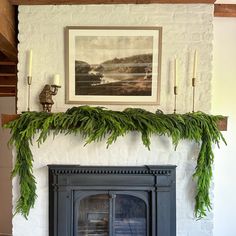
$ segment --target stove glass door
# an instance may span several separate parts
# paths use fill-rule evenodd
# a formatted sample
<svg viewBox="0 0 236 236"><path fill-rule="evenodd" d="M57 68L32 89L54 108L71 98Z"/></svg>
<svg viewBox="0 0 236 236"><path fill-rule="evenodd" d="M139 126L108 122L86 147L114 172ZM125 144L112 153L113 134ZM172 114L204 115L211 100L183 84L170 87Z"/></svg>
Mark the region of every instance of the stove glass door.
<svg viewBox="0 0 236 236"><path fill-rule="evenodd" d="M115 203L115 208L114 229L114 235L117 236L146 236L147 234L147 208L145 202L141 199L135 196L123 194L116 194Z"/></svg>
<svg viewBox="0 0 236 236"><path fill-rule="evenodd" d="M93 195L85 197L82 200L81 198L79 206L78 223L77 234L75 235L82 236L108 236L109 234L109 223L108 225L109 217L109 202L110 202L108 194L96 194L98 195Z"/></svg>
<svg viewBox="0 0 236 236"><path fill-rule="evenodd" d="M92 191L87 191L85 192L78 192L75 196L75 221L74 236L149 236L148 202L148 198L147 193L138 193L130 191L125 192L119 191L96 192Z"/></svg>

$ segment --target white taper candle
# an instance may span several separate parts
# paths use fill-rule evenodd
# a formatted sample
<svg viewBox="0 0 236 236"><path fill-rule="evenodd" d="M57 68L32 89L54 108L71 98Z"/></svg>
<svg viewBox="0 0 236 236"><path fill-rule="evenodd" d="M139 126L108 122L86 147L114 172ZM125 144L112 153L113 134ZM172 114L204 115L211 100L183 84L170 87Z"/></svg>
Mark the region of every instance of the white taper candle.
<svg viewBox="0 0 236 236"><path fill-rule="evenodd" d="M28 77L32 77L32 58L33 54L32 50L29 50L28 57Z"/></svg>
<svg viewBox="0 0 236 236"><path fill-rule="evenodd" d="M195 50L194 54L193 67L193 78L196 78L197 64L197 50Z"/></svg>
<svg viewBox="0 0 236 236"><path fill-rule="evenodd" d="M178 70L177 59L175 56L174 63L174 86L178 86Z"/></svg>

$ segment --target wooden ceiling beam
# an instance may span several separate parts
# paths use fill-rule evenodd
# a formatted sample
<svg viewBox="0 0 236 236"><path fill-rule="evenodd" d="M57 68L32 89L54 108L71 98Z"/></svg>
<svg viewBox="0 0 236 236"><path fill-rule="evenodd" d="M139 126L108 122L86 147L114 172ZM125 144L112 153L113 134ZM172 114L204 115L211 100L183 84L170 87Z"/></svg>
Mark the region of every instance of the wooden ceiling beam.
<svg viewBox="0 0 236 236"><path fill-rule="evenodd" d="M15 47L11 44L9 42L5 37L5 36L0 33L0 48L1 54L4 54L6 58L12 61L17 61L17 51L16 47Z"/></svg>
<svg viewBox="0 0 236 236"><path fill-rule="evenodd" d="M216 0L8 0L14 5L70 5L75 4L73 5L88 4L148 4L152 3L171 4L191 4L195 3L204 4L214 4Z"/></svg>
<svg viewBox="0 0 236 236"><path fill-rule="evenodd" d="M11 3L7 0L1 0L0 3L0 52L5 55L8 59L16 61L17 60L16 39L16 24L15 7L11 5Z"/></svg>
<svg viewBox="0 0 236 236"><path fill-rule="evenodd" d="M214 16L217 17L236 17L236 4L215 4L214 7Z"/></svg>

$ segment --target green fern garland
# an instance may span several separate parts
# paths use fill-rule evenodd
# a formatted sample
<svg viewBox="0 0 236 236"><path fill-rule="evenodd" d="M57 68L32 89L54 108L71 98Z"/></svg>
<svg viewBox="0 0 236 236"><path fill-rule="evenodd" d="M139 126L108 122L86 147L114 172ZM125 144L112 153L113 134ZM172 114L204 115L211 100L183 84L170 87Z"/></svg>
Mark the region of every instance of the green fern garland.
<svg viewBox="0 0 236 236"><path fill-rule="evenodd" d="M128 108L121 112L109 110L101 107L80 106L69 109L64 113L26 112L22 113L19 118L6 124L5 127L11 129L11 135L10 144L15 146L17 154L16 161L12 175L14 176L18 175L20 182L20 197L17 202L16 213L21 213L26 219L30 210L34 205L36 198L36 182L33 173L33 157L30 148L30 144L32 144L35 134L39 134L37 141L38 145L42 144L50 134L56 135L60 133L66 134L80 134L85 140L86 144L107 138L107 147L115 142L118 137L123 136L132 131L138 131L141 135L143 144L149 149L152 135L166 135L172 138L173 144L177 145L180 140L186 139L195 141L201 145L196 168L193 176L197 182L197 186L195 210L195 215L198 219L204 217L207 211L211 209L211 204L209 196L210 183L212 176L212 166L214 158L212 147L213 142L219 145L220 140L225 141L221 133L217 127L217 122L223 118L222 116L213 116L201 112L182 114L172 114L152 113L142 109Z"/></svg>

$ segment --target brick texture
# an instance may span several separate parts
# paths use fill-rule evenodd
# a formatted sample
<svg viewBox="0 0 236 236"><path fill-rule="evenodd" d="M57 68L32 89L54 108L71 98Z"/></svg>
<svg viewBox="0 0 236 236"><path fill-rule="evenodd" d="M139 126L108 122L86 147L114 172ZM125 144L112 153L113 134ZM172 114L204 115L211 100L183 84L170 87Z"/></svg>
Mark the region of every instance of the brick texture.
<svg viewBox="0 0 236 236"><path fill-rule="evenodd" d="M199 56L197 71L196 110L210 112L212 67L213 5L190 4L186 5L165 4L133 5L121 5L41 6L19 6L19 55L18 74L19 78L18 87L18 112L27 110L26 54L29 49L33 49L33 78L31 98L31 110L40 110L38 95L45 84L51 81L53 74L59 73L63 79L62 86L54 100L53 111L64 111L73 105L64 104L65 98L64 77L65 73L64 62L64 26L159 26L163 26L161 93L161 106L141 106L153 112L158 108L167 113L173 112L174 103L173 88L173 61L176 54L179 64L179 79L178 112L182 113L191 111L192 98L191 81L192 74L193 52L197 48ZM13 218L13 236L31 235L33 231L35 236L48 236L48 205L47 164L113 165L177 164L177 236L212 236L212 214L200 221L196 221L193 216L195 184L192 179L199 148L197 144L182 141L175 152L171 141L166 137L153 137L151 151L146 150L141 143L140 137L134 134L130 134L120 139L107 150L105 142L93 144L83 147L83 140L79 137L60 135L54 139L50 138L38 149L37 145L32 146L32 151L35 159L34 170L36 176L38 197L35 207L31 212L28 221L18 215ZM14 203L18 194L17 179L13 183ZM128 106L106 106L112 109L121 110Z"/></svg>

